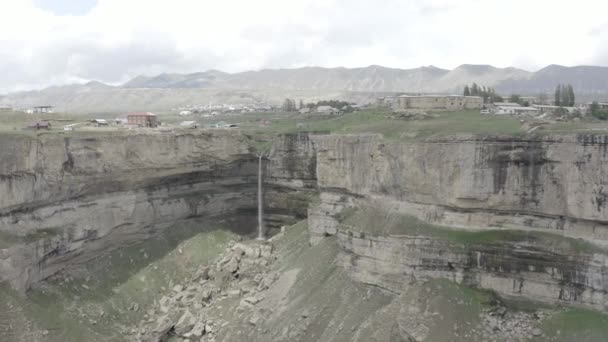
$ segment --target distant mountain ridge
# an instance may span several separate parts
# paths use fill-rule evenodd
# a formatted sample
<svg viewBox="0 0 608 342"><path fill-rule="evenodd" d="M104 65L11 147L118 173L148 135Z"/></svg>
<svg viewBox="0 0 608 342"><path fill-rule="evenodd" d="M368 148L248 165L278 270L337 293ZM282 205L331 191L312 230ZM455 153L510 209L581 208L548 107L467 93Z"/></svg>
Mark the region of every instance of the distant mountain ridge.
<svg viewBox="0 0 608 342"><path fill-rule="evenodd" d="M169 110L176 107L213 102L218 103L232 103L262 101L278 104L286 97L301 99L308 101L337 98L360 102L369 102L378 96L389 93L461 93L464 86L475 82L480 85L491 86L504 95L515 93L523 95L552 94L557 84L568 83L573 85L579 99L606 99L608 92L608 67L592 66L580 66L570 67L551 65L536 72L531 72L512 67L499 68L488 65L465 64L451 70L428 66L410 69L390 68L376 65L360 68L339 68L306 67L294 69L269 69L232 73L213 70L188 74L166 73L155 76L138 76L119 86L111 86L95 81L79 85L56 86L37 91L19 92L0 97L0 103L7 103L17 107L25 107L44 104L54 105L60 110L77 111Z"/></svg>

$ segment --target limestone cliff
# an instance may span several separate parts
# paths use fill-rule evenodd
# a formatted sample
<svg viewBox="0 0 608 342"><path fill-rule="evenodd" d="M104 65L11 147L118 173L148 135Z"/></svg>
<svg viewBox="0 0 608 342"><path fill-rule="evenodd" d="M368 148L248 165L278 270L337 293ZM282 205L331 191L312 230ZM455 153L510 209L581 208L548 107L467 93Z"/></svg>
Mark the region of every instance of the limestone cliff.
<svg viewBox="0 0 608 342"><path fill-rule="evenodd" d="M607 272L608 216L606 189L608 174L604 166L608 158L608 137L576 135L532 137L458 137L418 142L397 142L384 140L374 135L348 136L318 136L313 139L317 153L317 174L322 203L309 209L309 227L313 244L328 235L337 235L342 251L342 264L355 279L399 292L401 285L413 279L445 278L471 285L494 290L503 295L523 297L550 302L576 303L606 309L608 281L604 276ZM383 219L365 221L365 214L356 219L358 230L344 223L344 218L371 204L389 214L416 218L425 224L441 225L442 233L433 235L433 228L423 227L412 232L420 224L404 223L394 230L384 230L389 223ZM489 234L490 240L472 237L473 243L463 243L453 234Z"/></svg>
<svg viewBox="0 0 608 342"><path fill-rule="evenodd" d="M608 245L608 174L604 166L608 159L608 137L592 136L560 136L531 138L495 137L462 137L413 143L386 142L374 135L362 136L315 136L318 153L318 169L319 187L326 193L340 193L371 198L379 198L398 205L403 212L414 215L428 222L466 229L498 229L511 228L535 229L572 237L583 238L598 244ZM318 234L324 234L325 224L312 229Z"/></svg>
<svg viewBox="0 0 608 342"><path fill-rule="evenodd" d="M10 281L14 287L22 289L61 270L67 266L87 261L103 252L143 240L176 221L190 217L218 215L252 207L254 195L253 180L256 172L255 163L249 152L248 140L241 135L225 132L214 133L105 135L84 137L63 137L56 134L29 136L2 137L2 162L0 166L0 232L6 248L0 248L0 281Z"/></svg>
<svg viewBox="0 0 608 342"><path fill-rule="evenodd" d="M54 134L0 136L0 230L0 282L8 281L16 288L23 290L33 284L67 268L87 261L113 249L140 242L181 220L197 217L240 214L253 216L256 203L257 161L250 139L238 132L224 131L203 132L190 131L186 133L162 133L100 134L85 136L66 136ZM300 194L299 189L313 188L315 155L309 146L294 143L299 137L278 136L273 143L273 154L265 161L266 184L265 197L269 207L269 223L271 227L289 219L305 216L309 196ZM252 225L244 230L256 228Z"/></svg>

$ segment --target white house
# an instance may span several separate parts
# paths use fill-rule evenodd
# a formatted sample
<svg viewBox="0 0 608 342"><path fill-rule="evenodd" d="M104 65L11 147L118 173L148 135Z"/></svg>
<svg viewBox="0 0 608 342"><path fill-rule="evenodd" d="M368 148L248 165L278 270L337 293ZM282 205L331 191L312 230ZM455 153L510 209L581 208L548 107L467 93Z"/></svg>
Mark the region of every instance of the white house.
<svg viewBox="0 0 608 342"><path fill-rule="evenodd" d="M91 123L96 124L94 125L98 127L103 126L108 126L109 124L109 122L107 120L103 119L95 119L91 120Z"/></svg>
<svg viewBox="0 0 608 342"><path fill-rule="evenodd" d="M197 122L195 121L184 121L180 123L180 127L185 128L197 128L198 126Z"/></svg>
<svg viewBox="0 0 608 342"><path fill-rule="evenodd" d="M182 116L187 116L192 115L192 111L186 110L184 110L180 112L179 115Z"/></svg>

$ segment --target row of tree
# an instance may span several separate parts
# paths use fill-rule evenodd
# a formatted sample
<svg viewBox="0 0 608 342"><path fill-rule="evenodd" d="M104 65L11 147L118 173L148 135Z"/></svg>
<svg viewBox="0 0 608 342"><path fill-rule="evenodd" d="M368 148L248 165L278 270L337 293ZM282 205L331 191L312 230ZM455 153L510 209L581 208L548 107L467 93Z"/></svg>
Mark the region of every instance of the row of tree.
<svg viewBox="0 0 608 342"><path fill-rule="evenodd" d="M467 84L464 89L464 96L478 96L483 98L485 103L502 102L503 100L502 96L497 95L495 89L491 87L480 86L474 83L469 87Z"/></svg>
<svg viewBox="0 0 608 342"><path fill-rule="evenodd" d="M300 100L298 106L295 100L287 98L283 101L282 110L286 112L294 112L300 109L307 108L314 109L320 106L329 106L345 112L349 112L352 111L352 104L348 102L344 101L334 100L326 100L320 101L316 103L310 103L304 104L303 100Z"/></svg>
<svg viewBox="0 0 608 342"><path fill-rule="evenodd" d="M350 107L352 104L348 102L344 101L334 100L321 100L323 101L319 101L316 103L308 103L306 106L311 109L316 108L320 106L329 106L340 110L347 109L346 107Z"/></svg>
<svg viewBox="0 0 608 342"><path fill-rule="evenodd" d="M573 107L575 104L575 94L573 88L570 84L564 85L566 84L560 84L556 87L555 94L555 99L554 101L556 106Z"/></svg>
<svg viewBox="0 0 608 342"><path fill-rule="evenodd" d="M470 86L466 85L464 89L464 96L479 96L484 99L484 103L503 102L503 98L501 96L497 95L495 89L491 87L480 86L474 83ZM575 95L573 87L569 84L560 84L556 87L555 94L555 99L554 103L556 106L571 107L575 106ZM514 94L509 98L509 102L518 103L523 106L529 106L530 104L521 99L520 95ZM546 94L541 94L539 99L543 104L547 98Z"/></svg>

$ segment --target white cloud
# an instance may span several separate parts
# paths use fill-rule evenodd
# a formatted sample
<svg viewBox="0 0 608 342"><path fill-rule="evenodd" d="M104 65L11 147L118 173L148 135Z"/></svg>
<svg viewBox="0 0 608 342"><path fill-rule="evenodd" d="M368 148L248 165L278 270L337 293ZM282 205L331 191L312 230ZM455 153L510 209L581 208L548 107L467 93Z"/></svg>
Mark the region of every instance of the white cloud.
<svg viewBox="0 0 608 342"><path fill-rule="evenodd" d="M0 74L0 92L93 79L116 83L137 75L165 72L190 72L213 69L235 72L249 69L291 67L308 65L356 67L377 64L393 67L410 68L431 64L450 69L464 63L474 63L536 68L549 64L608 64L608 32L604 15L608 4L595 0L580 0L575 3L551 0L458 0L382 0L222 0L98 0L97 5L83 16L57 16L51 9L41 10L30 0L0 0L0 13L5 14L0 22Z"/></svg>

